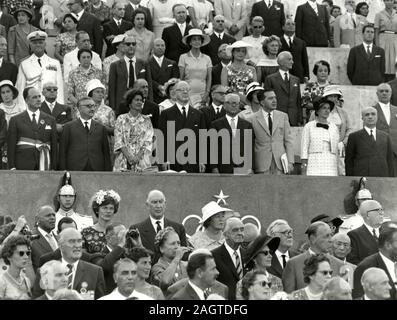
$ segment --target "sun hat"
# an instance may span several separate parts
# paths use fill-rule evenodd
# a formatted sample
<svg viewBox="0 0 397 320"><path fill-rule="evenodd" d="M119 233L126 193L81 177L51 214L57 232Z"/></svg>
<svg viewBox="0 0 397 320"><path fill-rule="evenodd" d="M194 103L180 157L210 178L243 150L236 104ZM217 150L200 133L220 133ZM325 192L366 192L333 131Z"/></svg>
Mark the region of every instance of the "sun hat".
<svg viewBox="0 0 397 320"><path fill-rule="evenodd" d="M190 29L187 35L185 35L182 39L182 41L185 45L189 45L190 39L191 37L196 36L201 36L202 38L202 42L201 47L207 45L210 41L210 37L202 32L201 29L193 28L194 29Z"/></svg>

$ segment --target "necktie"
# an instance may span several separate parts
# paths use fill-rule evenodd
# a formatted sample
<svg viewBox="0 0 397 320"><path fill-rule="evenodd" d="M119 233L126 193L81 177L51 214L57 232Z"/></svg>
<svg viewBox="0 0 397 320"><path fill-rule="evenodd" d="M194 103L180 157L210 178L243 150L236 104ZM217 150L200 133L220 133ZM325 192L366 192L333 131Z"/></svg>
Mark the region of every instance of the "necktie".
<svg viewBox="0 0 397 320"><path fill-rule="evenodd" d="M32 113L32 122L35 128L36 126L37 128L37 124L36 115L35 113Z"/></svg>
<svg viewBox="0 0 397 320"><path fill-rule="evenodd" d="M272 135L273 125L270 111L268 114L268 125L270 134Z"/></svg>
<svg viewBox="0 0 397 320"><path fill-rule="evenodd" d="M285 71L284 78L285 83L289 84L287 83L289 83L288 73L286 72Z"/></svg>
<svg viewBox="0 0 397 320"><path fill-rule="evenodd" d="M83 122L85 123L85 129L88 134L89 132L88 121Z"/></svg>
<svg viewBox="0 0 397 320"><path fill-rule="evenodd" d="M49 103L49 108L52 114L54 106L53 103Z"/></svg>
<svg viewBox="0 0 397 320"><path fill-rule="evenodd" d="M58 247L57 243L52 234L49 233L47 234L46 235L47 240L48 238L48 242L52 249L55 251Z"/></svg>
<svg viewBox="0 0 397 320"><path fill-rule="evenodd" d="M314 3L313 9L315 12L317 16L318 14L318 10L317 5L318 4Z"/></svg>
<svg viewBox="0 0 397 320"><path fill-rule="evenodd" d="M268 4L268 8L272 7L271 6L271 0L269 0Z"/></svg>
<svg viewBox="0 0 397 320"><path fill-rule="evenodd" d="M316 126L317 127L323 128L327 130L329 129L329 125L320 123L317 123Z"/></svg>
<svg viewBox="0 0 397 320"><path fill-rule="evenodd" d="M134 72L133 61L131 58L129 61L129 88L132 88L134 84Z"/></svg>
<svg viewBox="0 0 397 320"><path fill-rule="evenodd" d="M371 56L370 45L368 45L367 48L367 54L368 58Z"/></svg>
<svg viewBox="0 0 397 320"><path fill-rule="evenodd" d="M156 225L157 225L156 229L156 233L159 233L157 232L161 231L162 227L161 229L161 222L160 221L156 221Z"/></svg>
<svg viewBox="0 0 397 320"><path fill-rule="evenodd" d="M373 130L371 128L370 133L370 137L373 142L375 142L375 138L373 134Z"/></svg>
<svg viewBox="0 0 397 320"><path fill-rule="evenodd" d="M42 59L38 58L38 63L40 66L41 67L42 67L41 60Z"/></svg>
<svg viewBox="0 0 397 320"><path fill-rule="evenodd" d="M289 38L289 47L292 48L292 42L291 37L287 37Z"/></svg>
<svg viewBox="0 0 397 320"><path fill-rule="evenodd" d="M72 289L73 283L72 284L73 276L73 265L71 264L67 264L68 270L67 274L68 280L68 289Z"/></svg>
<svg viewBox="0 0 397 320"><path fill-rule="evenodd" d="M184 118L185 121L187 118L186 109L183 105L182 110L182 114Z"/></svg>
<svg viewBox="0 0 397 320"><path fill-rule="evenodd" d="M356 28L356 22L354 17L352 13L351 16L351 17L354 28Z"/></svg>
<svg viewBox="0 0 397 320"><path fill-rule="evenodd" d="M204 295L204 299L207 300L208 297L211 293L211 288L208 288L203 291Z"/></svg>
<svg viewBox="0 0 397 320"><path fill-rule="evenodd" d="M281 254L283 266L283 268L284 270L287 262L286 260L286 256L284 253L282 256Z"/></svg>
<svg viewBox="0 0 397 320"><path fill-rule="evenodd" d="M373 228L372 232L374 237L375 237L376 240L378 240L378 236L377 236L375 228Z"/></svg>
<svg viewBox="0 0 397 320"><path fill-rule="evenodd" d="M236 127L235 118L231 118L230 126L231 126L233 137L237 136L236 135Z"/></svg>
<svg viewBox="0 0 397 320"><path fill-rule="evenodd" d="M220 112L220 110L218 106L216 109L216 115L218 116Z"/></svg>
<svg viewBox="0 0 397 320"><path fill-rule="evenodd" d="M235 263L237 273L240 280L243 276L243 272L239 256L237 252L238 251L234 251L235 262L236 264Z"/></svg>

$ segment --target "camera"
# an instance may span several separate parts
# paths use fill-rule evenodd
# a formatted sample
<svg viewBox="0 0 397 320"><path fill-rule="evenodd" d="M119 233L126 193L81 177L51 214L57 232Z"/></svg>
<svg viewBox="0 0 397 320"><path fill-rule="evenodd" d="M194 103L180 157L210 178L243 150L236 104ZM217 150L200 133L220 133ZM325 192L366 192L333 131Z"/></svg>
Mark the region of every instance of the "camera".
<svg viewBox="0 0 397 320"><path fill-rule="evenodd" d="M29 240L31 241L36 240L40 238L40 234L33 234L28 225L25 225L21 231L19 232Z"/></svg>
<svg viewBox="0 0 397 320"><path fill-rule="evenodd" d="M136 241L139 239L140 235L139 230L136 228L130 228L127 232L125 238L126 236L126 241L125 246L127 249L131 249L136 246L135 245ZM134 242L135 240L135 244Z"/></svg>

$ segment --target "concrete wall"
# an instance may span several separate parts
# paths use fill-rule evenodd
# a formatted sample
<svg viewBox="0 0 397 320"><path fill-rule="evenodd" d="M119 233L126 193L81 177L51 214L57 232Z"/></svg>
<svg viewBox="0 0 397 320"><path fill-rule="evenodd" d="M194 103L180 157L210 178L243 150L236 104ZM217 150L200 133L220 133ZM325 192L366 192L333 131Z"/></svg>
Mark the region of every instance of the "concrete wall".
<svg viewBox="0 0 397 320"><path fill-rule="evenodd" d="M239 212L242 216L253 215L258 218L263 228L266 228L271 221L277 218L287 219L295 230L297 239L304 240L304 232L310 219L319 214L324 213L334 216L343 213L343 199L350 191L351 177L328 177L283 176L279 177L257 175L251 176L179 175L162 174L140 175L117 173L101 173L73 172L72 177L73 184L78 192L77 211L81 213L92 214L89 202L93 194L100 189L112 188L119 193L122 199L119 211L115 217L115 221L119 221L128 226L147 217L145 202L147 193L155 188L163 191L167 198L167 216L177 221L181 221L188 215L201 215L201 207L211 200L216 200L213 196L219 194L221 189L229 197L226 201L231 209ZM9 214L15 218L24 214L32 225L35 212L40 205L51 204L62 174L54 172L0 171L0 215ZM397 220L397 179L389 178L369 178L367 186L381 202L389 216ZM185 224L188 234L192 234L197 226L197 219L191 218Z"/></svg>

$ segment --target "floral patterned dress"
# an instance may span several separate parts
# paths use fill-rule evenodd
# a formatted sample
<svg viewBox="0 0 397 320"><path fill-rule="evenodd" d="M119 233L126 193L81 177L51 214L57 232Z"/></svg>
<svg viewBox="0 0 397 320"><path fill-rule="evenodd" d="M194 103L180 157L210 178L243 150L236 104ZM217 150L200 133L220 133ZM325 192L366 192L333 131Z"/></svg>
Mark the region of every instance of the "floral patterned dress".
<svg viewBox="0 0 397 320"><path fill-rule="evenodd" d="M324 88L329 85L331 84L327 81L325 84L320 84L316 81L311 81L306 83L302 96L301 104L304 109L304 116L306 119L306 121L309 121L311 113L312 113L313 109L313 102L315 98L323 96Z"/></svg>
<svg viewBox="0 0 397 320"><path fill-rule="evenodd" d="M154 132L150 118L151 116L139 114L135 117L128 113L119 116L116 121L114 136L115 139L114 150L116 154L113 171L125 171L130 170L134 172L141 171L151 166L150 158L153 148L153 142ZM134 163L129 163L121 150L124 146L125 147L134 160Z"/></svg>
<svg viewBox="0 0 397 320"><path fill-rule="evenodd" d="M248 84L254 81L254 73L255 69L252 67L246 66L243 68L239 70L234 68L233 64L229 64L231 65L226 66L227 73L228 87L229 87L234 91L240 93L238 94L244 95L245 91L246 88Z"/></svg>
<svg viewBox="0 0 397 320"><path fill-rule="evenodd" d="M106 243L105 233L103 232L98 231L92 227L84 228L81 232L83 240L83 249L84 249L89 253L105 253L106 246L107 242Z"/></svg>
<svg viewBox="0 0 397 320"><path fill-rule="evenodd" d="M63 32L65 33L58 34L55 40L55 45L59 45L60 47L60 55L64 57L65 55L76 48L75 36L76 35L69 32Z"/></svg>

